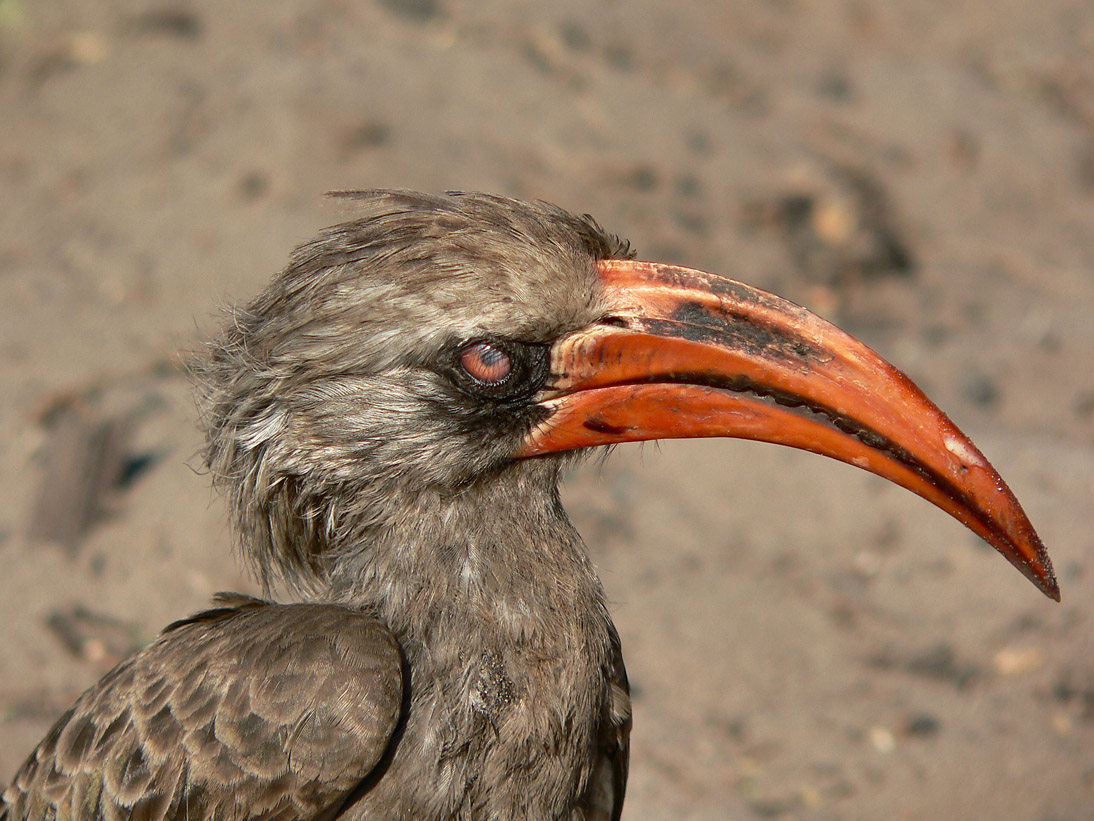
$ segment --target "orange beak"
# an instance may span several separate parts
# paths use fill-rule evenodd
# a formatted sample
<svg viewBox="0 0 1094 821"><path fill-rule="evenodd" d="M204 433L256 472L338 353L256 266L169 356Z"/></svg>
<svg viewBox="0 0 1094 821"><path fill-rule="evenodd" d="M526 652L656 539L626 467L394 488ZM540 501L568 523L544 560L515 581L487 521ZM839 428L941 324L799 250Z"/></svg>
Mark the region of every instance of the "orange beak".
<svg viewBox="0 0 1094 821"><path fill-rule="evenodd" d="M518 455L524 457L606 444L669 438L732 437L770 442L807 450L858 466L914 492L951 514L999 551L1048 596L1059 601L1059 589L1047 552L1013 493L975 445L905 375L859 341L801 307L748 285L699 271L664 264L624 260L606 260L598 263L609 314L604 320L558 340L551 350L551 382L537 399L550 415L529 434Z"/></svg>

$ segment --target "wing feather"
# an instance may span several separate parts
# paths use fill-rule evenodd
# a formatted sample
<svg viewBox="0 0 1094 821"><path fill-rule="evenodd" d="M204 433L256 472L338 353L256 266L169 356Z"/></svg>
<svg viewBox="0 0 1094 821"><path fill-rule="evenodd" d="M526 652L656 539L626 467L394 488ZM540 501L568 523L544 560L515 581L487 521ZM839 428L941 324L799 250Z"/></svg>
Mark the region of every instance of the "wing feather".
<svg viewBox="0 0 1094 821"><path fill-rule="evenodd" d="M609 688L606 706L599 733L597 759L589 785L574 817L590 821L618 821L621 816L629 769L629 747L632 722L632 708L629 684L623 660L619 637L613 626L610 634L612 649L612 667L608 672Z"/></svg>
<svg viewBox="0 0 1094 821"><path fill-rule="evenodd" d="M220 819L312 817L341 801L370 772L383 755L399 718L404 693L401 652L391 633L370 614L337 605L311 604L278 605L240 596L222 597L219 607L171 625L155 643L114 669L64 714L25 763L0 802L0 819Z"/></svg>

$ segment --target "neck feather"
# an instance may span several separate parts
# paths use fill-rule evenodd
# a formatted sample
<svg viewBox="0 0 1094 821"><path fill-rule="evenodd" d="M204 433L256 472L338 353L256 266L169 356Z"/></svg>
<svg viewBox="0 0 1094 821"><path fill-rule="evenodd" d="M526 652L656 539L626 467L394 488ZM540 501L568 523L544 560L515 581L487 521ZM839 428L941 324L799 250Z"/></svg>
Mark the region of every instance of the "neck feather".
<svg viewBox="0 0 1094 821"><path fill-rule="evenodd" d="M392 496L392 513L381 527L371 522L354 535L352 544L338 546L339 561L329 574L331 598L376 610L396 634L430 644L435 631L496 634L498 640L532 644L565 640L568 632L574 642L583 642L588 631L601 632L608 619L602 590L580 537L562 507L557 488L558 465L542 460L514 464L503 474L452 493L422 492Z"/></svg>

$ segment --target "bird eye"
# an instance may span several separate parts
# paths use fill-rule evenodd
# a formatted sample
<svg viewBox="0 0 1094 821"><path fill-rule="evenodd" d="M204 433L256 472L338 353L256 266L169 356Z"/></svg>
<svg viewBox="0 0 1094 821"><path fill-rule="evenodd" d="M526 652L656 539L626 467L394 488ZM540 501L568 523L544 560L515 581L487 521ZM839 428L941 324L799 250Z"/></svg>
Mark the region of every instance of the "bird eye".
<svg viewBox="0 0 1094 821"><path fill-rule="evenodd" d="M499 385L509 378L513 371L513 363L508 353L487 341L477 341L467 345L460 351L459 362L463 370L476 381L488 385Z"/></svg>
<svg viewBox="0 0 1094 821"><path fill-rule="evenodd" d="M549 345L493 336L485 336L466 341L453 342L447 349L440 364L460 389L485 399L506 403L518 401L532 396L543 387L549 374Z"/></svg>

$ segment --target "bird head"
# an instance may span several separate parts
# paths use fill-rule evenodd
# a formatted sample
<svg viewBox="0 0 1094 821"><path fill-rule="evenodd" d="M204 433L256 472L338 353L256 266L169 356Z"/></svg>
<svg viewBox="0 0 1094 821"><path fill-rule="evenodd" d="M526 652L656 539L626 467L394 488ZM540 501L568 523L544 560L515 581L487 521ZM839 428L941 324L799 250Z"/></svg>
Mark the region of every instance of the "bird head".
<svg viewBox="0 0 1094 821"><path fill-rule="evenodd" d="M207 464L229 497L244 548L264 576L299 586L321 581L350 541L395 526L401 511L416 510L415 499L454 500L485 486L522 482L554 488L560 466L572 455L599 446L650 439L725 436L766 441L812 451L864 468L920 495L968 525L1053 599L1060 596L1048 556L1016 499L975 445L903 374L857 340L799 306L736 281L691 269L633 259L627 244L603 231L591 218L574 216L552 206L478 194L427 195L400 191L351 192L359 215L298 248L287 266L255 300L234 312L225 332L194 365L203 401Z"/></svg>

